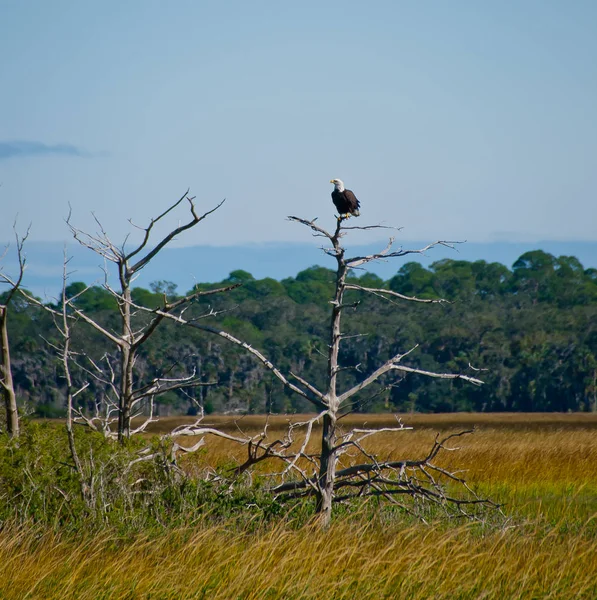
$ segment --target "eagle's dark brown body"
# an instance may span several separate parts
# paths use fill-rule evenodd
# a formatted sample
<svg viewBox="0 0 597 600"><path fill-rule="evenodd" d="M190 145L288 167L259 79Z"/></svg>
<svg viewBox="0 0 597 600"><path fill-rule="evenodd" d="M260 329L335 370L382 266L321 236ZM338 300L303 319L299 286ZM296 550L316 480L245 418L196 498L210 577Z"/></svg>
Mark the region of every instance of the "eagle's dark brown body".
<svg viewBox="0 0 597 600"><path fill-rule="evenodd" d="M359 201L351 190L345 189L341 191L335 188L331 195L334 204L337 210L340 215L351 215L356 217L360 215L359 209L361 205Z"/></svg>

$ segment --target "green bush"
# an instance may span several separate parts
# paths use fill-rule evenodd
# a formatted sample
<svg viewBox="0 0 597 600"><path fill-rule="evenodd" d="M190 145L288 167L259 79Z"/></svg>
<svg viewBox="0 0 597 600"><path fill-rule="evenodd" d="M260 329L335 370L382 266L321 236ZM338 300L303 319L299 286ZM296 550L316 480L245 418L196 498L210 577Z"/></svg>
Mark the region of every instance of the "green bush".
<svg viewBox="0 0 597 600"><path fill-rule="evenodd" d="M81 478L74 467L64 425L54 422L23 422L21 438L13 441L5 435L0 436L0 522L35 523L68 529L114 527L122 533L189 524L202 515L209 515L218 520L232 517L251 522L256 517L272 517L280 514L281 508L260 486L241 481L231 488L230 483L216 477L211 481L189 478L168 460L170 443L167 439L133 439L122 445L90 430L77 427L75 431L76 444L83 471L83 482L87 487L87 498L82 493Z"/></svg>

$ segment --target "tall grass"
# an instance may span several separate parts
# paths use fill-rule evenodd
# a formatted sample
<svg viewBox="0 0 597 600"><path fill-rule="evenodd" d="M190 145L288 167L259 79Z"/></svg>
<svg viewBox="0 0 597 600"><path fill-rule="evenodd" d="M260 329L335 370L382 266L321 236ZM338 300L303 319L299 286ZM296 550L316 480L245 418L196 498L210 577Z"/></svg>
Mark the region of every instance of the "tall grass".
<svg viewBox="0 0 597 600"><path fill-rule="evenodd" d="M408 415L404 417L405 424L412 425L414 429L392 434L383 434L367 439L363 446L382 460L418 459L426 456L439 430L445 433L474 428L474 433L452 442L455 450L441 453L438 463L460 473L481 492L506 505L508 512L515 514L535 514L540 505L540 514L552 522L560 521L566 515L584 522L597 510L597 414L469 414L438 415ZM233 463L246 458L246 449L219 439L211 439L203 453L189 456L184 466L191 471L215 464ZM263 427L264 417L251 416L237 422L228 417L212 417L213 424L221 428L242 428L245 433L255 434ZM343 421L344 427L358 426L381 427L391 425L393 421L386 415L352 415ZM282 436L289 418L275 417L269 420L269 439ZM307 451L316 452L320 441L315 434ZM272 470L272 464L260 464L260 471ZM363 460L358 456L346 457L346 461ZM298 415L294 420L305 420Z"/></svg>
<svg viewBox="0 0 597 600"><path fill-rule="evenodd" d="M519 416L451 415L440 418L415 416L417 429L372 440L370 448L382 458L412 458L424 455L435 435L434 429L455 430L463 426L477 425L476 434L458 440L460 451L447 452L442 460L451 468L464 470L471 484L502 503L511 518L494 526L452 522L416 523L397 512L381 508L374 499L355 512L341 513L325 531L291 514L279 519L242 519L200 511L187 517L187 525L146 529L134 532L112 526L93 531L78 530L76 535L64 529L33 524L17 527L6 522L0 532L0 595L1 599L232 598L349 598L476 599L597 598L597 420L591 415ZM210 464L244 458L242 449L211 439L205 452L189 457L184 465L191 473ZM241 420L241 428L257 431L262 423L256 418ZM271 436L281 432L285 419L270 422ZM383 425L382 417L366 416L369 425ZM217 425L226 426L224 417Z"/></svg>
<svg viewBox="0 0 597 600"><path fill-rule="evenodd" d="M413 525L406 527L376 519L364 518L359 523L352 519L336 521L326 532L307 526L297 529L287 522L249 533L236 530L225 523L216 525L199 522L193 527L168 531L157 537L139 534L125 541L109 533L68 537L52 531L39 534L34 530L4 531L0 540L0 587L5 600L32 598L46 599L171 598L235 598L252 599L275 598L410 598L414 599L445 598L597 598L597 547L592 539L581 534L567 535L539 528L506 530L481 533L466 524L454 527Z"/></svg>

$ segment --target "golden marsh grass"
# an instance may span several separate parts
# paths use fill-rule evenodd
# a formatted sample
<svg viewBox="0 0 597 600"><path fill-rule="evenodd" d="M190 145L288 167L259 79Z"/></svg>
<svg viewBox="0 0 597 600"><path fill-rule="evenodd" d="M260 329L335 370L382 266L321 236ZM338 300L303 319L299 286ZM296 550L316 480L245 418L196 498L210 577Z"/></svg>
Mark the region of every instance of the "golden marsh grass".
<svg viewBox="0 0 597 600"><path fill-rule="evenodd" d="M300 598L415 598L497 598L596 598L597 547L592 539L579 534L564 536L539 530L524 531L510 530L479 534L469 527L412 526L402 527L365 519L361 523L337 521L325 532L307 526L297 530L285 523L259 532L243 533L228 527L198 523L196 527L175 530L156 537L138 535L126 541L107 534L74 538L49 532L38 538L33 531L6 532L0 537L1 579L11 585L2 585L2 598L8 600L30 598L48 599L201 598L227 599Z"/></svg>
<svg viewBox="0 0 597 600"><path fill-rule="evenodd" d="M339 518L325 532L311 525L298 527L289 520L242 530L234 521L217 522L199 516L194 526L123 539L110 531L76 535L32 528L14 529L7 525L0 534L0 599L177 599L348 598L477 599L597 598L597 419L595 415L405 415L404 422L417 428L370 442L381 458L409 458L424 455L437 430L452 431L475 425L476 433L457 440L460 451L447 453L443 460L453 468L464 469L470 482L506 505L506 512L514 516L505 527L487 528L461 523L420 524L364 506L363 513ZM220 440L210 440L206 451L189 459L190 470L213 460L222 462L244 457L243 451ZM211 423L257 433L264 419L250 416L235 425L229 417L216 417ZM270 421L270 435L280 434L286 419L279 417ZM387 417L366 415L369 426L388 425ZM354 423L362 424L364 417L350 416Z"/></svg>

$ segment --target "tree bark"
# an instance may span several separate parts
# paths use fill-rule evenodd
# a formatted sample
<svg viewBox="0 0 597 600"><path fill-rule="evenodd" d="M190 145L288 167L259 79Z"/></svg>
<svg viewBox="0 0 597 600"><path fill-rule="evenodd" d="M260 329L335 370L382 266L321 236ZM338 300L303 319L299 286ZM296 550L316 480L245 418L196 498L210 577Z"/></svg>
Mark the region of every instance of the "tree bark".
<svg viewBox="0 0 597 600"><path fill-rule="evenodd" d="M135 348L133 344L133 340L131 316L131 293L128 279L124 273L128 269L126 264L119 265L121 272L122 300L120 304L120 310L122 322L122 339L124 343L120 346L121 358L121 384L119 404L118 438L121 443L126 438L130 438L131 424L131 407L133 399L133 380L135 357Z"/></svg>
<svg viewBox="0 0 597 600"><path fill-rule="evenodd" d="M130 347L125 346L121 348L121 367L122 371L119 404L118 438L121 443L125 438L130 437L131 425L131 407L133 399L133 377L134 353Z"/></svg>
<svg viewBox="0 0 597 600"><path fill-rule="evenodd" d="M329 411L323 418L322 445L321 449L319 483L316 507L316 511L320 516L321 524L325 526L329 525L331 519L336 471L337 453L335 449L336 443L336 427L337 419L336 414Z"/></svg>
<svg viewBox="0 0 597 600"><path fill-rule="evenodd" d="M6 423L7 431L10 437L15 438L19 436L19 422L16 398L13 381L10 357L10 351L7 324L8 309L6 305L0 305L0 347L1 355L0 372L1 376L0 381L5 404L6 416Z"/></svg>
<svg viewBox="0 0 597 600"><path fill-rule="evenodd" d="M337 395L337 382L339 350L341 339L341 323L342 305L345 288L345 282L348 269L344 257L344 249L339 245L338 236L340 228L340 221L338 221L336 233L331 240L334 245L338 265L336 277L335 293L330 326L330 340L328 360L328 388L326 396L328 410L323 419L322 444L320 461L319 482L316 506L316 512L320 515L321 523L325 526L329 525L331 518L336 474L337 452L336 446L337 434L337 415L340 405Z"/></svg>

